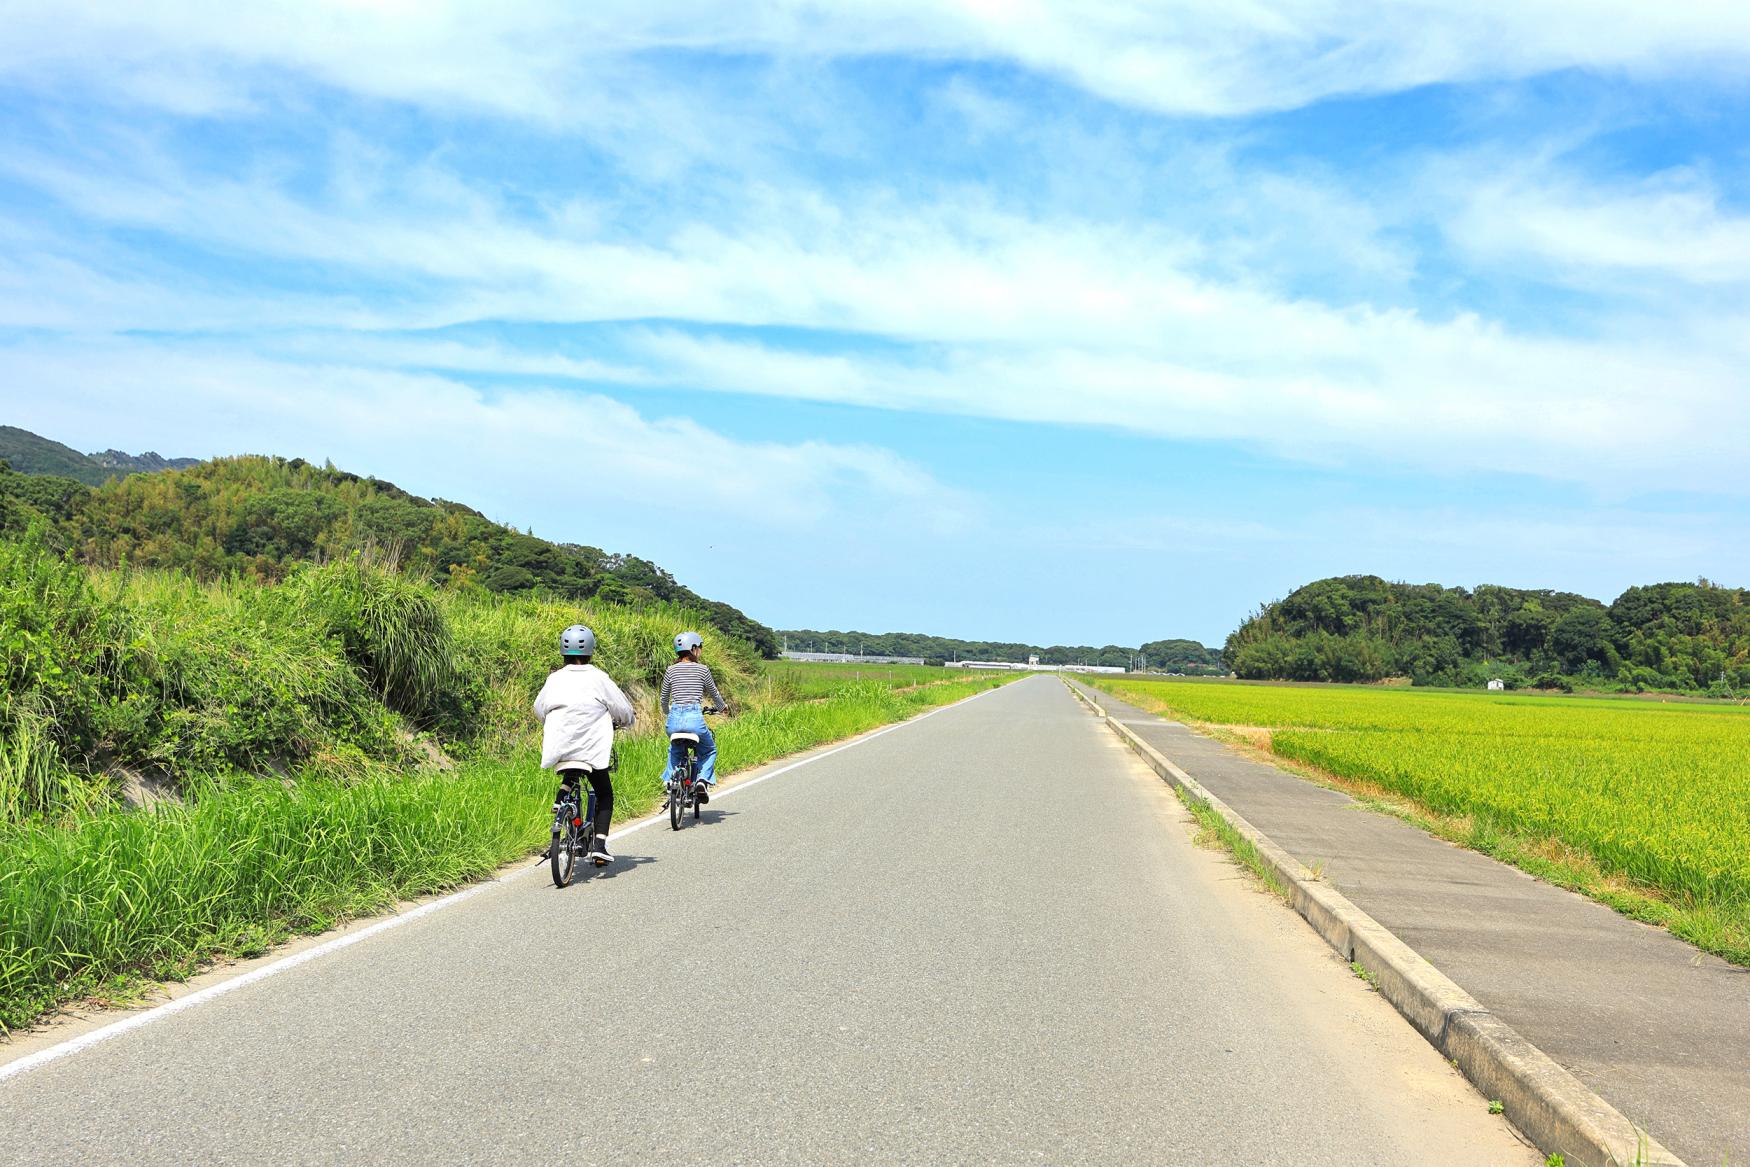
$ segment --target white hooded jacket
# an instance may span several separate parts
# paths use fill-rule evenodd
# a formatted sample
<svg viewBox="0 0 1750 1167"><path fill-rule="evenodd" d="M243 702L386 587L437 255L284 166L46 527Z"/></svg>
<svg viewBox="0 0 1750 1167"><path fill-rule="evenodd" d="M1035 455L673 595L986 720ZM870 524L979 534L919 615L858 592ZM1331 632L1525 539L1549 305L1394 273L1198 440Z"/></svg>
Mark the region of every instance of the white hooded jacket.
<svg viewBox="0 0 1750 1167"><path fill-rule="evenodd" d="M546 769L578 768L603 769L610 766L613 730L629 728L634 722L634 712L629 700L606 673L593 665L567 665L550 674L534 703L534 714L543 721L542 767Z"/></svg>

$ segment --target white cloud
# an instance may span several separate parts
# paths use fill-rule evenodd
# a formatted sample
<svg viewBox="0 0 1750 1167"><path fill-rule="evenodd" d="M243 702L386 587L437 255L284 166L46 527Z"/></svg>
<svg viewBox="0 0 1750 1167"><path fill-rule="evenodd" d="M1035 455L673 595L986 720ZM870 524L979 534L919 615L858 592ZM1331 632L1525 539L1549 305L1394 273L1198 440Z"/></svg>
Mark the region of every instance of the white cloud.
<svg viewBox="0 0 1750 1167"><path fill-rule="evenodd" d="M590 358L513 347L498 343L470 342L395 334L309 332L261 338L253 347L265 354L318 363L340 362L365 367L546 378L602 384L640 385L658 383L660 379L648 369Z"/></svg>
<svg viewBox="0 0 1750 1167"><path fill-rule="evenodd" d="M937 361L910 364L858 355L812 356L741 343L656 332L641 342L658 366L683 383L704 388L1061 424L1104 426L1163 437L1256 445L1293 460L1418 469L1436 477L1491 472L1570 480L1606 491L1680 489L1741 493L1739 434L1750 428L1750 407L1736 369L1702 356L1644 346L1519 338L1472 319L1431 325L1407 314L1324 316L1330 334L1308 347L1286 332L1275 347L1243 317L1227 313L1205 317L1211 344L1233 345L1228 367L1187 363L1165 354L1046 346L952 349Z"/></svg>
<svg viewBox="0 0 1750 1167"><path fill-rule="evenodd" d="M1121 428L1157 436L1250 444L1301 459L1424 466L1438 473L1504 470L1597 485L1738 490L1736 434L1750 422L1740 371L1744 343L1723 313L1606 312L1594 337L1537 336L1473 314L1434 319L1404 308L1342 307L1285 294L1237 275L1207 276L1203 241L1157 228L1028 217L992 208L975 194L920 204L877 191L832 203L809 190L748 192L715 221L681 217L650 239L607 234L591 215L515 216L496 198L428 165L367 183L339 182L348 193L325 201L300 198L265 180L202 182L152 160L101 174L21 153L0 164L98 223L156 230L200 248L346 272L397 291L374 299L374 325L343 300L332 323L346 329L488 321L611 323L666 317L708 326L766 326L849 333L883 342L821 353L670 328L632 328L614 358L365 335L256 341L309 361L321 349L356 363L551 377L630 386L653 383L899 409ZM59 315L110 309L92 328L149 328L163 313L145 296L83 294ZM25 323L66 293L53 281L11 297ZM277 294L256 303L262 330L291 323Z"/></svg>
<svg viewBox="0 0 1750 1167"><path fill-rule="evenodd" d="M928 471L876 446L815 441L788 443L737 440L684 418L652 418L607 397L549 389L487 391L450 378L331 363L294 364L172 343L90 342L74 353L58 346L20 345L0 349L0 380L7 420L35 431L97 443L201 456L255 452L333 461L347 470L378 475L421 493L451 493L461 474L472 485L464 501L521 526L535 520L555 539L590 541L596 529L648 523L682 531L698 514L752 528L805 530L853 515L905 511L909 519L939 532L960 529L977 507L975 500L936 481Z"/></svg>
<svg viewBox="0 0 1750 1167"><path fill-rule="evenodd" d="M1493 264L1536 263L1540 270L1565 282L1617 291L1633 287L1634 277L1656 279L1662 292L1670 281L1704 287L1750 284L1750 216L1728 210L1715 183L1688 169L1662 173L1628 183L1586 181L1572 174L1540 168L1505 172L1465 184L1466 195L1448 226L1451 235L1480 259Z"/></svg>
<svg viewBox="0 0 1750 1167"><path fill-rule="evenodd" d="M0 49L0 71L31 84L88 84L173 110L226 113L270 97L289 75L376 98L483 111L551 123L621 124L665 117L675 110L643 98L634 61L648 50L690 50L804 61L891 53L1007 62L1067 81L1103 97L1153 110L1223 115L1296 106L1338 94L1387 92L1436 82L1518 77L1574 67L1648 74L1740 69L1750 50L1750 10L1735 0L1701 0L1662 6L1629 0L1190 0L1172 4L1036 0L1001 5L982 0L775 0L732 7L704 0L601 0L584 6L549 0L403 3L314 0L294 6L239 6L192 0L125 6L90 0L84 3L13 3Z"/></svg>
<svg viewBox="0 0 1750 1167"><path fill-rule="evenodd" d="M292 362L386 375L399 368L573 380L624 388L661 385L1059 424L1109 426L1162 437L1242 443L1304 460L1425 467L1437 473L1509 471L1601 486L1742 490L1733 435L1746 429L1741 313L1721 305L1647 304L1608 277L1652 273L1702 286L1735 287L1750 270L1750 232L1702 179L1677 175L1615 191L1529 170L1486 173L1453 211L1449 231L1474 256L1586 274L1605 295L1585 334L1555 337L1459 310L1435 315L1392 304L1415 267L1403 244L1385 239L1391 215L1316 173L1245 173L1217 146L1191 159L1218 213L1171 226L1017 211L976 187L865 188L835 197L816 186L750 183L661 207L629 229L624 206L558 196L532 200L503 180L459 174L430 159L409 163L344 136L322 163L283 171L268 157L215 174L192 171L148 142L103 142L84 158L21 147L0 155L0 173L45 194L94 231L77 244L2 223L0 325L80 331L227 329ZM736 30L701 8L546 21L537 5L516 10L528 24L501 28L479 9L319 7L307 30L258 12L193 37L177 59L220 54L257 88L275 63L342 82L374 39L407 38L394 52L434 54L420 85L473 84L449 40L473 36L487 78L521 58L531 74L575 65L565 40L587 34L591 53L675 43L776 50L786 12L800 41L834 53L940 34L957 46L1075 22L1065 39L1116 37L1122 27L1146 50L1150 15L1109 7L1070 22L1067 11L1038 3L999 30L979 10L943 7L917 25L866 9L766 8ZM1191 38L1238 24L1273 44L1312 39L1343 60L1348 15L1314 3L1206 11L1194 5L1161 20ZM684 320L689 326L624 328L606 355L374 334L478 322L609 323ZM1319 300L1285 291L1272 257L1300 249L1309 265L1367 270L1389 294ZM1683 15L1645 45L1599 31L1597 53L1618 63L1694 49ZM173 266L183 251L234 268L244 295L230 296L222 274L184 284ZM741 336L744 326L853 335L790 348ZM1478 12L1480 28L1551 17L1567 10L1550 3ZM1008 116L1007 107L961 85L947 100L988 125ZM198 8L171 6L125 27L143 45ZM397 57L371 76L384 93L414 85L412 64ZM115 34L117 17L84 13L69 40ZM273 283L282 272L319 272L334 296ZM1364 37L1388 36L1402 16L1382 13ZM1439 29L1445 8L1413 5ZM139 249L123 241L145 234L165 246ZM39 71L55 54L14 64ZM1529 31L1519 56L1542 51Z"/></svg>

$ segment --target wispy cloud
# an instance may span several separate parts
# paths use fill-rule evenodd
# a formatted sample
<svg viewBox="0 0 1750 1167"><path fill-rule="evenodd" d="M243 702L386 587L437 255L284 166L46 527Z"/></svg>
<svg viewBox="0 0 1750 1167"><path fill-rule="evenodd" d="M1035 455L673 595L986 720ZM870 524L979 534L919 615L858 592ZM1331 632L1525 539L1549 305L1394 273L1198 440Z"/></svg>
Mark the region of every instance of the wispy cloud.
<svg viewBox="0 0 1750 1167"><path fill-rule="evenodd" d="M1167 438L1235 442L1299 461L1416 468L1441 477L1488 471L1564 479L1614 491L1627 480L1644 487L1744 493L1737 437L1750 423L1750 406L1733 367L1690 354L1633 345L1515 338L1474 319L1433 326L1407 316L1326 317L1324 323L1348 342L1338 354L1329 335L1303 346L1294 342L1311 327L1285 330L1275 346L1252 320L1225 314L1205 318L1212 332L1227 329L1230 361L1196 365L1159 355L1059 347L956 351L922 366L859 356L811 356L669 333L648 336L645 347L686 384L745 392L1062 424L1107 426Z"/></svg>
<svg viewBox="0 0 1750 1167"><path fill-rule="evenodd" d="M643 514L667 526L705 510L717 521L771 528L808 528L850 515L901 507L936 530L956 530L977 506L969 496L937 481L929 471L883 449L851 443L746 441L730 437L684 417L650 417L612 398L548 388L486 389L454 378L335 363L286 363L233 352L143 341L92 343L77 355L58 348L18 344L6 352L7 382L22 391L7 401L13 422L51 434L90 435L90 441L142 445L204 456L259 452L337 461L435 494L460 469L500 519L560 523L578 507L587 517L571 520L588 530L591 513Z"/></svg>
<svg viewBox="0 0 1750 1167"><path fill-rule="evenodd" d="M1329 304L1244 278L1226 257L1211 267L1205 241L1179 230L1002 211L967 190L922 203L877 190L831 201L815 189L758 190L718 207L722 221L676 218L656 234L605 228L588 214L512 212L505 200L429 163L416 163L361 195L361 182L337 181L344 194L300 197L280 181L199 179L153 154L121 174L20 153L0 166L92 222L153 231L200 250L355 273L380 320L367 326L346 299L332 301L335 328L427 327L492 320L604 324L662 318L687 323L622 331L614 357L359 335L332 342L366 363L690 388L884 408L1115 428L1168 438L1242 443L1300 460L1422 466L1443 474L1501 470L1610 487L1629 476L1670 488L1741 491L1734 434L1750 424L1733 345L1715 307L1673 326L1667 310L1646 311L1632 294L1600 314L1596 335L1553 335L1465 311L1432 317L1416 307ZM1597 201L1593 223L1554 196L1483 184L1450 229L1476 249L1532 251L1551 264L1654 262L1682 277L1686 263L1731 272L1741 227L1692 193ZM147 295L71 281L75 301L61 315L112 308L111 328L151 327L163 308ZM803 329L840 339L803 345L722 333L723 329ZM284 329L291 292L258 300L258 327ZM44 298L20 292L21 323L44 313ZM1517 197L1512 215L1489 209Z"/></svg>
<svg viewBox="0 0 1750 1167"><path fill-rule="evenodd" d="M1214 0L1158 5L1060 0L1001 6L967 0L774 0L729 8L703 0L575 5L548 0L513 0L497 4L313 1L293 8L221 6L190 0L130 8L101 3L13 5L0 70L37 83L87 83L179 112L234 113L273 98L287 73L374 98L481 111L554 123L643 121L666 112L634 85L641 56L662 52L749 54L796 60L902 54L1008 63L1063 79L1102 97L1158 111L1226 115L1293 107L1333 95L1389 92L1437 82L1519 77L1575 67L1644 74L1733 69L1750 53L1750 12L1730 0L1655 7L1633 0L1284 0L1240 5Z"/></svg>
<svg viewBox="0 0 1750 1167"><path fill-rule="evenodd" d="M1690 168L1679 168L1625 181L1604 182L1557 169L1514 169L1473 182L1449 226L1453 237L1485 261L1495 264L1534 264L1540 274L1590 288L1620 290L1634 278L1653 280L1663 289L1674 283L1712 288L1750 284L1750 215L1727 208L1716 182Z"/></svg>

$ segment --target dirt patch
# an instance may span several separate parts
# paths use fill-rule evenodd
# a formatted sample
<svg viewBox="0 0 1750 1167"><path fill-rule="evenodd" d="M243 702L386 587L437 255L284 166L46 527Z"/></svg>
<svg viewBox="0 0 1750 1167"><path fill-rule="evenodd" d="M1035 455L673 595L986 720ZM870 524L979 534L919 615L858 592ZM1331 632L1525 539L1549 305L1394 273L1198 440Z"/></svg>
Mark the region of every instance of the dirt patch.
<svg viewBox="0 0 1750 1167"><path fill-rule="evenodd" d="M146 809L164 804L179 804L182 800L175 784L168 776L124 767L113 770L110 776L116 784L118 795L127 806L134 809Z"/></svg>

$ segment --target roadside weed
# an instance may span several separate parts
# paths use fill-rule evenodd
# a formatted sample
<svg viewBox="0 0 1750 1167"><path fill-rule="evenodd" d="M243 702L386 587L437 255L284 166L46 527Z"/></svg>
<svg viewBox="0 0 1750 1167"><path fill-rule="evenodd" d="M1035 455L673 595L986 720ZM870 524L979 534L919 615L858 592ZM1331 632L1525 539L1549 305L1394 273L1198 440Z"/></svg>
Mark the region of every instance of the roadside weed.
<svg viewBox="0 0 1750 1167"><path fill-rule="evenodd" d="M1175 793L1197 821L1198 827L1194 840L1199 846L1224 848L1263 888L1287 903L1293 901L1289 889L1259 855L1255 845L1209 806L1192 798L1183 791L1175 788Z"/></svg>

